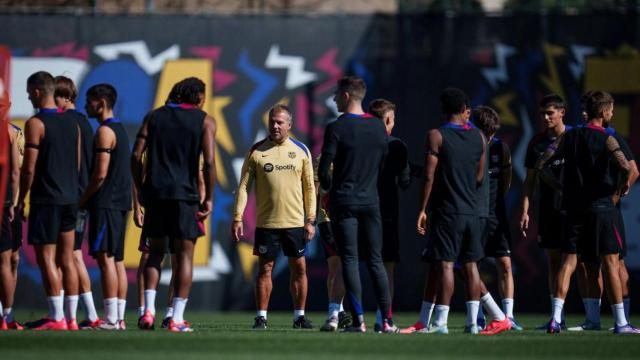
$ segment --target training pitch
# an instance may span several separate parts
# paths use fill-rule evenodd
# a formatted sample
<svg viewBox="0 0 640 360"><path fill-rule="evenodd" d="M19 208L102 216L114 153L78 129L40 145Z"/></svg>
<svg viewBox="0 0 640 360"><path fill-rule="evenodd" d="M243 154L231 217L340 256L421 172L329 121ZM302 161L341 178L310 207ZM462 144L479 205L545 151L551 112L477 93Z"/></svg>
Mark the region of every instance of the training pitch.
<svg viewBox="0 0 640 360"><path fill-rule="evenodd" d="M517 318L526 330L522 332L509 332L491 336L474 336L463 333L464 315L460 313L450 314L450 335L402 334L373 334L373 317L368 317L369 332L365 334L322 333L317 329L323 324L325 313L307 314L317 328L313 330L293 330L291 313L269 313L269 330L263 331L251 331L254 313L196 313L187 311L187 315L195 330L193 333L171 333L159 327L153 331L137 330L135 313L127 313L128 331L32 332L0 332L0 351L3 359L82 359L86 360L109 359L153 359L172 358L181 360L222 358L245 359L373 359L505 358L564 358L633 358L637 359L640 353L640 335L616 336L605 330L601 331L577 333L568 332L552 335L533 329L548 320L545 315L521 315ZM395 323L401 327L412 325L417 315L413 313L399 313L394 315ZM42 313L21 311L16 313L18 319L23 321L36 319ZM578 324L581 319L578 315L567 318L569 326ZM611 317L605 316L602 324L612 324Z"/></svg>

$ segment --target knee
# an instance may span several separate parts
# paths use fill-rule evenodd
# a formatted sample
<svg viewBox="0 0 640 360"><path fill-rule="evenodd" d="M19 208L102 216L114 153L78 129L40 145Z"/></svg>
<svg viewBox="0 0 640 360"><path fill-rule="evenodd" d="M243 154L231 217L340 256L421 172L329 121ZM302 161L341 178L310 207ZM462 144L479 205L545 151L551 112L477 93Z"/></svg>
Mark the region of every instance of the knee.
<svg viewBox="0 0 640 360"><path fill-rule="evenodd" d="M511 259L508 257L503 257L499 259L499 264L502 270L503 274L511 274L512 272L512 266Z"/></svg>

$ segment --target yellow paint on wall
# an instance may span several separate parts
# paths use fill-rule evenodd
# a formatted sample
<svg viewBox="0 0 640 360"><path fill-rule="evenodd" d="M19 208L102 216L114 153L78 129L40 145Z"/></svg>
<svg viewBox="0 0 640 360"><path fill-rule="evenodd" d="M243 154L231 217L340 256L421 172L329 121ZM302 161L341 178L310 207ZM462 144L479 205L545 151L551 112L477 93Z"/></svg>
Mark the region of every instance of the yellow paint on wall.
<svg viewBox="0 0 640 360"><path fill-rule="evenodd" d="M253 274L253 270L255 265L257 261L257 257L253 255L253 245L243 242L239 242L237 245L238 253L244 277L247 282L251 281Z"/></svg>

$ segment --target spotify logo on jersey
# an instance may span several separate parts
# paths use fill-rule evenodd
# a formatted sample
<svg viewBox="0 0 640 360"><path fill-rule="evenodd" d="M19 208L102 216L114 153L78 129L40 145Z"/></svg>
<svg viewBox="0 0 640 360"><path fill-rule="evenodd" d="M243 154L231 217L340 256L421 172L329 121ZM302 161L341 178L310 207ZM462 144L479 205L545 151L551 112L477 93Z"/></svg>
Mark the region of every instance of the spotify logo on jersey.
<svg viewBox="0 0 640 360"><path fill-rule="evenodd" d="M270 163L266 163L264 166L264 171L268 173L268 172L272 172L274 168L273 164Z"/></svg>

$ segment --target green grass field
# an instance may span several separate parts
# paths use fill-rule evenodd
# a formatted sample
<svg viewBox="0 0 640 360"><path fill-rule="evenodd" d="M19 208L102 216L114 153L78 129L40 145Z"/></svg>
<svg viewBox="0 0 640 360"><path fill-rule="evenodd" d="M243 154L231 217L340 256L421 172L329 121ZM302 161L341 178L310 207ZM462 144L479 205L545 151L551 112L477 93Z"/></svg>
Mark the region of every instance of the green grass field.
<svg viewBox="0 0 640 360"><path fill-rule="evenodd" d="M593 358L640 358L640 336L615 336L607 331L576 333L565 332L557 335L550 335L532 329L548 320L545 315L520 315L519 320L527 329L521 333L510 332L492 336L471 336L462 332L464 318L462 313L451 314L449 321L450 335L439 335L361 334L322 333L317 330L292 330L290 313L269 313L269 330L258 332L250 330L254 313L199 313L187 312L196 332L188 334L174 334L161 329L153 331L139 331L135 325L135 313L128 314L129 330L116 332L97 331L61 332L0 332L0 353L3 359L105 359L116 360L132 358L149 359L172 358L181 360L222 358L247 359L356 359L461 358ZM407 326L415 322L416 314L410 313L395 314L396 325ZM317 328L324 322L324 313L307 314ZM34 320L41 313L17 312L18 320ZM578 316L568 317L568 323L573 326L581 320ZM603 324L612 324L611 317L603 317ZM373 318L369 317L369 324L373 325Z"/></svg>

